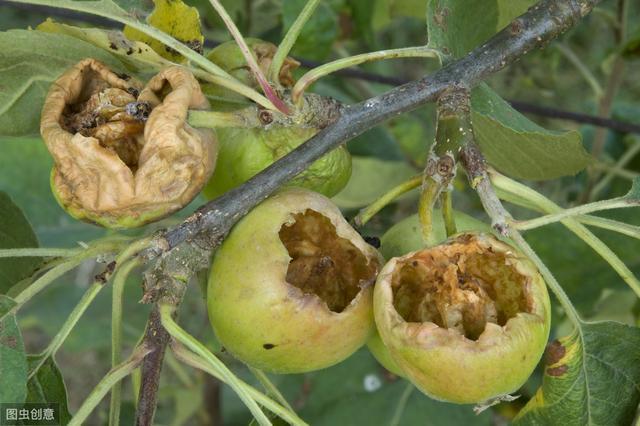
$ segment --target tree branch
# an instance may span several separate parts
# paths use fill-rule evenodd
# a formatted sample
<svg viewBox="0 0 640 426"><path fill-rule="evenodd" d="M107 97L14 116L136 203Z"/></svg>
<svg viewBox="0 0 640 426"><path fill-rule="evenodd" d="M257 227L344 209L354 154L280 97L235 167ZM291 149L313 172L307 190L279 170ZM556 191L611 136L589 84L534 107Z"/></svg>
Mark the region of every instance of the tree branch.
<svg viewBox="0 0 640 426"><path fill-rule="evenodd" d="M160 375L165 353L170 337L161 324L158 306L154 305L150 314L144 338L145 345L151 352L144 358L141 369L141 382L136 415L136 426L149 426L153 424L153 420L157 404L157 394L159 386Z"/></svg>
<svg viewBox="0 0 640 426"><path fill-rule="evenodd" d="M341 115L334 123L245 183L203 206L183 223L166 231L164 237L168 250L186 241L199 240L198 244L204 244L209 248L216 247L236 221L255 205L259 203L284 183L304 170L314 161L333 149L389 118L414 109L428 102L434 101L447 87L460 86L470 88L518 59L527 52L544 46L559 35L573 26L601 0L542 0L485 43L457 61L451 63L430 76L408 83L355 105L344 108ZM203 230L207 235L203 239Z"/></svg>
<svg viewBox="0 0 640 426"><path fill-rule="evenodd" d="M142 379L140 387L136 417L136 426L152 426L156 408L160 376L165 353L170 336L161 323L159 303L167 303L176 307L181 303L187 285L191 277L198 271L208 266L209 252L192 245L188 245L168 252L158 259L152 269L145 272L144 277L144 286L143 303L153 303L143 339L143 345L151 351L143 360L141 375Z"/></svg>

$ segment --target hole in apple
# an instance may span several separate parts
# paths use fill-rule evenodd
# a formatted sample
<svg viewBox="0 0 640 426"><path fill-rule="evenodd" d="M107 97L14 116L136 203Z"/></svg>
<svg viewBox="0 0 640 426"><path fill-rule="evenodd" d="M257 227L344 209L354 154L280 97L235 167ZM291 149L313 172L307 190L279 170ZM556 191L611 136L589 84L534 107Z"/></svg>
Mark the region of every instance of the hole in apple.
<svg viewBox="0 0 640 426"><path fill-rule="evenodd" d="M108 82L102 79L95 70L85 69L83 77L82 88L76 100L66 106L62 116L61 125L64 129L73 134L78 133L86 137L93 137L97 139L102 147L115 153L131 170L135 172L144 141L143 136L145 121L151 110L149 104L145 102L137 102L138 90L133 88L126 90L111 86ZM132 115L132 104L135 108Z"/></svg>
<svg viewBox="0 0 640 426"><path fill-rule="evenodd" d="M476 235L468 234L449 243L422 250L413 256L398 263L392 277L393 304L396 310L406 322L432 322L440 327L456 330L469 339L477 340L483 332L488 322L503 326L520 312L531 312L530 301L531 297L527 292L528 284L531 278L518 272L513 265L513 258L507 253L497 251L487 244L480 244Z"/></svg>
<svg viewBox="0 0 640 426"><path fill-rule="evenodd" d="M307 209L302 213L294 214L294 223L282 225L279 235L291 258L286 277L287 282L308 294L314 294L321 298L332 312L341 312L346 309L362 288L374 282L378 267L377 262L371 260L349 240L337 235L335 227L327 217L313 210Z"/></svg>

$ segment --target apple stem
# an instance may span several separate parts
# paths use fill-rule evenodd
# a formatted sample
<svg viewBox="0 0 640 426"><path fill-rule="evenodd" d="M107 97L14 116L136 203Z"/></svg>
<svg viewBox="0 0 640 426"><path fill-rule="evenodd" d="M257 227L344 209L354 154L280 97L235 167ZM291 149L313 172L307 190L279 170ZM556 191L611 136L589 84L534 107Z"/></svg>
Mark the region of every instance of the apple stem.
<svg viewBox="0 0 640 426"><path fill-rule="evenodd" d="M398 185L388 191L375 201L366 207L360 210L356 217L352 220L356 227L360 227L364 225L376 214L386 206L405 193L420 186L422 182L422 175L417 175Z"/></svg>
<svg viewBox="0 0 640 426"><path fill-rule="evenodd" d="M442 212L444 218L447 235L455 234L455 221L453 217L453 209L450 191L450 185L456 173L458 159L461 148L474 142L470 114L470 96L469 91L466 87L454 86L445 91L439 96L437 107L438 116L435 142L431 145L425 168L421 195L419 201L418 211L423 239L425 243L429 241L432 231L432 210L437 200L441 199L443 207Z"/></svg>
<svg viewBox="0 0 640 426"><path fill-rule="evenodd" d="M280 70L286 58L293 46L306 22L307 22L319 4L320 0L308 0L280 43L271 63L268 74L269 78L274 82L279 83L279 76Z"/></svg>
<svg viewBox="0 0 640 426"><path fill-rule="evenodd" d="M285 114L289 114L289 109L285 103L280 99L268 82L264 74L257 63L243 36L219 0L209 0L211 4L221 18L240 49L254 76L263 90L266 97L272 102L276 109Z"/></svg>
<svg viewBox="0 0 640 426"><path fill-rule="evenodd" d="M454 213L452 201L452 191L442 191L440 198L442 212L447 238L457 233L457 231Z"/></svg>

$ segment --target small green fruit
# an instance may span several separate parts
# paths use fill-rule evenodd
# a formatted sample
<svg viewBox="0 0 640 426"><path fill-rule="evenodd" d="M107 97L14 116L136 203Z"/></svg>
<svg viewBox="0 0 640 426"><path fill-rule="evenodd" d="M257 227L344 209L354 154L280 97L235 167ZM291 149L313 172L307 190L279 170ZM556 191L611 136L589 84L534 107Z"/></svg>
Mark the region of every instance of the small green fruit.
<svg viewBox="0 0 640 426"><path fill-rule="evenodd" d="M513 248L490 235L478 233L463 233L435 247L420 250L389 260L378 276L374 292L374 313L378 331L391 356L410 381L426 394L435 399L458 403L479 403L517 390L529 377L542 355L548 338L550 326L550 303L545 284L536 268Z"/></svg>
<svg viewBox="0 0 640 426"><path fill-rule="evenodd" d="M241 184L307 140L317 133L317 129L304 127L286 127L273 125L267 128L255 128L251 129L235 128L220 128L217 133L220 143L219 159L217 168L204 190L205 197L212 199ZM337 194L347 183L351 175L351 157L345 147L340 147L325 155L312 164L309 168L290 181L288 185L303 187L330 197Z"/></svg>
<svg viewBox="0 0 640 426"><path fill-rule="evenodd" d="M372 305L372 286L381 262L379 254L345 221L337 207L322 195L301 189L289 189L270 198L255 208L236 225L215 254L211 268L208 289L208 311L212 326L221 344L237 358L250 365L267 371L279 373L300 373L324 368L342 361L365 343L373 328Z"/></svg>

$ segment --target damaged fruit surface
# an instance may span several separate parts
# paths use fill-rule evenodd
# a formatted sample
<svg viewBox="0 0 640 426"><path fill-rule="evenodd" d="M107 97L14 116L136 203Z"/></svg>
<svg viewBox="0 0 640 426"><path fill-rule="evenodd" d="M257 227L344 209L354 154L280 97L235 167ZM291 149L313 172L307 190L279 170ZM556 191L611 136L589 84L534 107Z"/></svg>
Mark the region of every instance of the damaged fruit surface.
<svg viewBox="0 0 640 426"><path fill-rule="evenodd" d="M42 111L40 132L55 162L51 177L52 191L60 204L71 216L111 228L129 228L157 220L185 206L197 195L213 171L215 165L217 150L215 135L212 131L191 128L186 121L188 109L208 108L208 104L195 79L185 68L175 66L167 68L151 79L142 91L138 82L128 76L115 74L103 64L93 59L85 59L66 72L51 86Z"/></svg>
<svg viewBox="0 0 640 426"><path fill-rule="evenodd" d="M424 249L391 259L379 273L374 292L374 309L377 328L392 357L408 378L427 395L438 400L460 403L479 403L517 390L527 379L541 358L548 338L550 323L550 304L545 283L533 265L513 248L490 235L479 233L463 233L435 247Z"/></svg>
<svg viewBox="0 0 640 426"><path fill-rule="evenodd" d="M294 188L275 195L256 207L236 225L215 254L211 268L207 295L209 318L220 343L236 357L251 366L275 373L300 373L328 367L345 359L365 343L373 328L372 299L372 286L381 263L379 255L344 219L338 209L327 198L310 191Z"/></svg>
<svg viewBox="0 0 640 426"><path fill-rule="evenodd" d="M432 216L432 232L428 240L425 244L422 235L418 215L414 214L404 219L388 229L381 238L380 252L386 260L411 252L419 250L425 247L430 247L442 242L446 239L446 235L444 221L440 209L434 209ZM399 376L404 376L400 368L392 358L387 347L383 343L378 333L375 333L366 344L374 357L388 370ZM469 231L491 232L490 226L462 212L454 211L454 216L457 228L460 232Z"/></svg>

